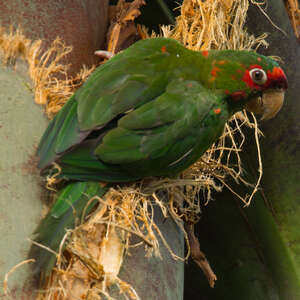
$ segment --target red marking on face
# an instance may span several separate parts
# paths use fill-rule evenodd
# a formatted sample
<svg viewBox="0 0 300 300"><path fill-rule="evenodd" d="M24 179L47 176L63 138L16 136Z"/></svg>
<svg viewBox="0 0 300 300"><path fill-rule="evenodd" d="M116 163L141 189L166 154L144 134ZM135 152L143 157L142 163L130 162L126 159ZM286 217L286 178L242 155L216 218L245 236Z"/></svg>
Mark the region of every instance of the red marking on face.
<svg viewBox="0 0 300 300"><path fill-rule="evenodd" d="M261 65L257 64L254 64L250 66L248 70L247 68L245 71L242 79L248 86L249 87L253 89L260 90L262 89L262 86L257 84L251 79L249 71L255 68L262 69L263 69Z"/></svg>
<svg viewBox="0 0 300 300"><path fill-rule="evenodd" d="M217 64L222 65L226 64L228 62L224 60L219 60L221 61L217 61Z"/></svg>
<svg viewBox="0 0 300 300"><path fill-rule="evenodd" d="M216 108L215 110L214 108L214 113L217 115L221 113L221 108Z"/></svg>
<svg viewBox="0 0 300 300"><path fill-rule="evenodd" d="M261 69L263 69L261 65L257 64L252 64L254 65L250 65L249 70L256 68Z"/></svg>
<svg viewBox="0 0 300 300"><path fill-rule="evenodd" d="M275 80L281 78L285 78L286 80L286 77L283 71L280 67L274 67L271 73L268 69L267 75L268 73L268 79L269 77Z"/></svg>
<svg viewBox="0 0 300 300"><path fill-rule="evenodd" d="M259 85L257 84L251 79L249 71L250 70L254 68L258 68L261 69L263 68L259 65L255 64L250 66L249 70L246 70L245 71L242 80L246 83L248 87L258 90L262 90L269 87L273 85L277 87L281 87L287 89L287 79L284 72L283 71L280 67L273 67L272 71L268 70L267 73L267 80L263 85Z"/></svg>
<svg viewBox="0 0 300 300"><path fill-rule="evenodd" d="M166 46L162 46L161 50L163 54L164 53L166 52Z"/></svg>
<svg viewBox="0 0 300 300"><path fill-rule="evenodd" d="M229 95L230 93L230 91L226 89L225 92L225 94Z"/></svg>
<svg viewBox="0 0 300 300"><path fill-rule="evenodd" d="M230 95L233 101L238 101L246 97L246 95L245 91L238 91L234 92Z"/></svg>
<svg viewBox="0 0 300 300"><path fill-rule="evenodd" d="M188 87L190 88L194 85L192 83L188 83L187 86Z"/></svg>
<svg viewBox="0 0 300 300"><path fill-rule="evenodd" d="M283 88L287 89L287 79L285 74L283 70L279 67L274 67L271 73L270 69L269 71L268 69L267 74L268 79L265 85L267 87L271 85L273 81L274 82L281 82Z"/></svg>
<svg viewBox="0 0 300 300"><path fill-rule="evenodd" d="M203 50L205 51L201 51L202 54L206 59L209 55L209 51Z"/></svg>
<svg viewBox="0 0 300 300"><path fill-rule="evenodd" d="M249 70L245 70L244 74L242 78L242 82L243 80L247 85L249 87L252 89L261 90L262 88L263 87L259 85L254 82L253 81L250 76ZM258 68L258 65L254 65L255 67L250 66L250 71L253 68ZM260 65L259 67L261 68Z"/></svg>
<svg viewBox="0 0 300 300"><path fill-rule="evenodd" d="M215 77L217 76L217 72L221 71L220 68L216 67L213 67L212 71L211 69L211 74L214 78Z"/></svg>
<svg viewBox="0 0 300 300"><path fill-rule="evenodd" d="M258 56L257 61L261 62L262 59L259 57Z"/></svg>

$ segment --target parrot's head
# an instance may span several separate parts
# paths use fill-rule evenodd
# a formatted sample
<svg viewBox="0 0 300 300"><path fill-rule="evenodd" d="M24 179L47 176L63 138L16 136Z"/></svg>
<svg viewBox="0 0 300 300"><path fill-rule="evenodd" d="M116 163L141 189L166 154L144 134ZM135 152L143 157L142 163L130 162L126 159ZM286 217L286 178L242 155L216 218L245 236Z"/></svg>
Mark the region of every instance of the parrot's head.
<svg viewBox="0 0 300 300"><path fill-rule="evenodd" d="M232 107L243 107L252 112L257 113L262 115L261 119L269 119L275 116L281 108L284 100L284 94L288 86L286 77L284 72L279 66L277 62L270 58L253 52L243 51L234 51L229 50L225 51L213 51L211 59L212 65L210 72L210 85L222 90L228 95L227 99Z"/></svg>

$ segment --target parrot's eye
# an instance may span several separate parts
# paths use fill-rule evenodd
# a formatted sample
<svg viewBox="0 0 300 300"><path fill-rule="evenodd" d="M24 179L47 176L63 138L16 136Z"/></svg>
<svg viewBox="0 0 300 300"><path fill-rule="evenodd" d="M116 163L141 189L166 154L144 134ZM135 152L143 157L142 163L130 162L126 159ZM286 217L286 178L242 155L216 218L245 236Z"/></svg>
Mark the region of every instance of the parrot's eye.
<svg viewBox="0 0 300 300"><path fill-rule="evenodd" d="M257 84L264 84L267 80L267 76L264 70L257 68L253 68L255 69L250 70L249 74L250 74L251 79Z"/></svg>

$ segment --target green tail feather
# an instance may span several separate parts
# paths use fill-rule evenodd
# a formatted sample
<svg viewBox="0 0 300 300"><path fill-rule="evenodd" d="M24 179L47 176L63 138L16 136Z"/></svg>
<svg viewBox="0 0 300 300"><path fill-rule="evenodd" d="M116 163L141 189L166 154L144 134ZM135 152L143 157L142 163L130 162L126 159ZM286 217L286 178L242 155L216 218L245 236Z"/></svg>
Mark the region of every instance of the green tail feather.
<svg viewBox="0 0 300 300"><path fill-rule="evenodd" d="M42 170L41 174L45 176L60 173L55 177L70 180L91 181L118 182L128 182L140 179L142 176L138 172L130 171L130 167L128 166L122 168L122 166L116 165L105 164L94 155L92 153L98 139L90 139L90 140L82 142L77 148L63 155L57 162L61 169L60 169L59 173L57 168L52 169L48 168Z"/></svg>
<svg viewBox="0 0 300 300"><path fill-rule="evenodd" d="M77 108L77 103L74 94L63 107L60 112L60 113L55 116L44 133L37 150L37 154L40 159L38 164L38 168L42 169L48 166L57 159L58 156L69 148L81 142L89 133L89 131L82 131L80 130L76 112Z"/></svg>
<svg viewBox="0 0 300 300"><path fill-rule="evenodd" d="M103 196L106 192L108 188L102 188L97 182L75 182L67 185L60 193L56 201L48 214L41 222L35 232L36 236L34 241L47 247L53 250L57 253L62 239L66 233L66 229L73 229L76 223L82 219L84 210L87 215L98 202L95 200L86 209L86 205L90 198L94 196ZM54 266L56 261L56 256L52 253L34 244L33 244L29 253L29 258L34 258L36 261L34 265L34 272L40 280L40 284L43 284L45 280Z"/></svg>

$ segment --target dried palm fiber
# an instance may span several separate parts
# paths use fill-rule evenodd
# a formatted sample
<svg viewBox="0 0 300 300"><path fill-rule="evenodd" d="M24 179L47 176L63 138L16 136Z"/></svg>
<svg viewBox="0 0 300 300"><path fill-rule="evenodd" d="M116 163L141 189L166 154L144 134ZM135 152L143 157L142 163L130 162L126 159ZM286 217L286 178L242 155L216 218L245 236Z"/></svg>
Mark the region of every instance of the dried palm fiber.
<svg viewBox="0 0 300 300"><path fill-rule="evenodd" d="M94 67L87 69L84 65L80 72L73 78L68 78L67 74L68 66L60 63L62 58L72 51L71 47L66 46L64 42L58 38L54 40L50 47L45 51L42 50L42 40L32 41L24 36L21 29L13 30L11 26L9 32L5 32L4 28L0 28L0 48L1 62L4 64L14 64L17 59L22 59L28 64L28 72L33 85L32 87L35 97L35 103L45 105L45 109L47 114L50 118L57 113L67 100L88 76L94 69Z"/></svg>
<svg viewBox="0 0 300 300"><path fill-rule="evenodd" d="M258 139L260 133L254 115L249 117L244 113L238 113L228 123L220 140L207 151L200 160L177 179L159 179L143 181L131 186L119 187L110 190L103 199L97 198L100 206L90 217L87 222L79 226L73 231L67 231L65 238L70 240L66 251L67 257L59 251L57 265L44 291L39 294L38 299L71 299L83 295L89 299L101 299L101 294L109 297L107 288L114 282L129 299L139 299L133 288L119 278L118 273L123 260L124 252L134 246L130 244L130 238L133 234L141 239L140 245L146 247L145 255L152 255L160 256L158 237L162 239L174 259L188 259L178 257L167 244L162 234L154 221L153 205L157 204L161 209L165 217L171 216L183 230L182 220L194 223L198 222L201 205L205 205L212 197L212 191L220 192L224 186L231 189L226 182L227 178L231 177L237 182L249 185L242 177L242 166L239 154L242 150L245 138L241 127L246 126L254 129L258 150L259 172L257 183L253 185L253 194L239 196L232 190L245 204L249 204L258 187L262 172ZM175 28L162 27L162 35L179 40L184 45L193 50L216 49L255 49L261 45L267 45L264 35L257 38L248 34L244 27L248 4L246 0L219 1L184 0L181 9L181 14L177 19ZM35 84L35 94L37 103L46 104L47 114L53 114L58 110L77 87L73 80L61 81L50 75L60 72L66 74L66 67L59 63L60 58L71 50L63 45L61 41L55 41L53 50L49 49L38 61L39 42L31 43L18 30L17 34L24 39L24 46L18 46L14 53L19 53L28 61L31 75ZM47 62L56 52L57 58L53 64ZM53 68L46 72L42 69L49 67ZM214 279L209 278L212 286ZM7 56L12 59L14 54ZM2 38L0 46L4 44ZM230 161L236 162L233 166ZM145 34L144 29L139 30ZM239 135L239 139L234 138Z"/></svg>
<svg viewBox="0 0 300 300"><path fill-rule="evenodd" d="M285 5L291 21L295 34L298 39L300 38L300 11L299 7L298 0L285 0Z"/></svg>

